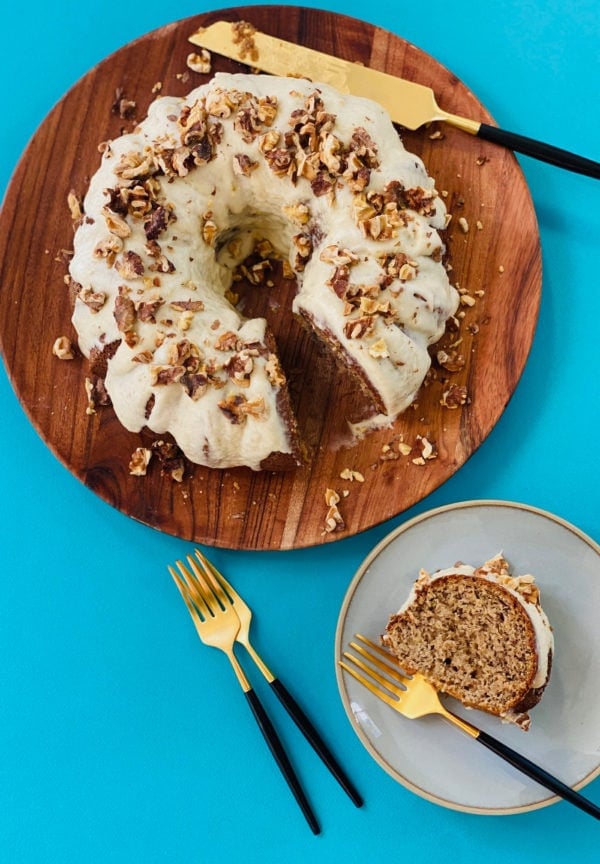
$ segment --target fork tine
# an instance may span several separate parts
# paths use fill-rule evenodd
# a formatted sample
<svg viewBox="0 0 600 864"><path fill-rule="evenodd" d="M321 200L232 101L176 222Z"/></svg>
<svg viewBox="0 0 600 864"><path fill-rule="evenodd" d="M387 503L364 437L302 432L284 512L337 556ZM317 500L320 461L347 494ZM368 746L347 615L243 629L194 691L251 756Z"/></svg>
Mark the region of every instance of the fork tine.
<svg viewBox="0 0 600 864"><path fill-rule="evenodd" d="M179 590L188 608L191 603L189 596L189 592L187 587L183 581L174 569L174 568L168 565L168 570Z"/></svg>
<svg viewBox="0 0 600 864"><path fill-rule="evenodd" d="M225 609L225 605L219 596L212 583L202 571L194 559L188 554L187 559L188 564L192 571L192 575L187 571L189 578L197 592L203 599L211 615L216 615L221 611Z"/></svg>
<svg viewBox="0 0 600 864"><path fill-rule="evenodd" d="M398 664L396 658L385 649L367 638L361 634L357 633L354 637L361 641L369 650L366 649L354 643L354 648L376 666L384 671L392 678L399 683L406 685L410 682L413 676L403 671Z"/></svg>
<svg viewBox="0 0 600 864"><path fill-rule="evenodd" d="M212 617L213 613L207 598L205 592L201 590L201 586L198 582L185 566L179 559L176 563L182 577L179 581L183 584L189 598L200 614L204 619Z"/></svg>
<svg viewBox="0 0 600 864"><path fill-rule="evenodd" d="M386 677L382 675L373 668L365 663L360 658L344 651L344 657L365 673L372 680L377 682L396 697L396 701L401 698L405 691L405 688L398 687ZM350 643L350 647L356 651L360 648L354 643ZM367 659L370 659L367 654Z"/></svg>
<svg viewBox="0 0 600 864"><path fill-rule="evenodd" d="M223 601L231 605L237 602L241 605L243 601L223 575L203 554L199 549L195 549L194 553L206 576L210 581L213 588L220 598L222 597Z"/></svg>
<svg viewBox="0 0 600 864"><path fill-rule="evenodd" d="M410 676L403 674L398 667L394 665L396 661L389 654L372 642L359 634L356 634L356 638L360 639L372 649L376 650L379 656L361 646L354 642L350 642L350 647L391 678L405 687L411 681Z"/></svg>
<svg viewBox="0 0 600 864"><path fill-rule="evenodd" d="M339 664L343 669L377 697L389 705L393 708L398 708L398 699L394 698L387 692L376 685L373 680L364 676L352 667L340 660ZM350 655L345 654L350 660Z"/></svg>
<svg viewBox="0 0 600 864"><path fill-rule="evenodd" d="M190 595L189 589L185 583L170 565L168 569L175 583L178 588L190 615L197 630L200 636L200 628L202 624L202 620Z"/></svg>

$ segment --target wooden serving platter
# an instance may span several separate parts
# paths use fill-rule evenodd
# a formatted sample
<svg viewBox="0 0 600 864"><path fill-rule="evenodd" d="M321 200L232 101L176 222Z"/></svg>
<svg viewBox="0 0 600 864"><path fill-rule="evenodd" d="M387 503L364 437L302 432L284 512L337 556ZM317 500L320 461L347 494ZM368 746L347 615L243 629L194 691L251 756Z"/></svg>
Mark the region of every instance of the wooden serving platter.
<svg viewBox="0 0 600 864"><path fill-rule="evenodd" d="M511 153L451 128L433 127L402 135L408 148L421 155L445 196L452 219L447 234L454 283L468 293L459 332L444 336L445 351L462 354L464 366L451 372L434 362L432 375L413 406L390 428L378 430L358 442L349 435L348 420L357 421L368 409L350 380L291 317L292 285L283 283L269 295L257 293L248 299L251 308L265 313L275 331L301 428L312 454L308 467L287 473L216 470L191 465L182 482L175 482L152 464L145 478L131 476L127 468L132 451L148 438L124 431L110 408L86 415L86 360L60 361L51 354L55 338L72 334L63 250L72 249L73 225L66 198L71 190L82 196L99 162L98 144L133 127L112 110L117 90L137 104L136 118L142 120L160 82L162 94L181 95L208 79L186 67L191 32L217 19L246 20L265 32L432 86L445 110L493 123L480 101L454 76L424 52L389 32L338 14L300 8L269 6L221 10L174 23L130 43L94 68L66 94L39 127L16 169L0 215L0 344L12 383L35 428L61 461L101 498L133 518L162 531L207 545L248 549L286 549L331 542L376 525L414 505L455 473L492 430L511 396L525 365L536 325L541 291L541 258L535 213L522 172ZM325 490L337 490L344 527L325 532ZM439 403L451 383L466 388L467 404L451 409ZM240 65L214 55L212 71L246 71ZM433 445L435 458L419 460L424 438ZM400 441L414 448L408 456L399 450Z"/></svg>

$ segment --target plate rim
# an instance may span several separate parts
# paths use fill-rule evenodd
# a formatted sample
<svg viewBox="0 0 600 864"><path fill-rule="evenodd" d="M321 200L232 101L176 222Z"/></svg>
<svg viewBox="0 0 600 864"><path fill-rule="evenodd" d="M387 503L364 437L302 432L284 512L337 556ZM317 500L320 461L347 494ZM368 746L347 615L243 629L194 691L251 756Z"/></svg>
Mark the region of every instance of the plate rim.
<svg viewBox="0 0 600 864"><path fill-rule="evenodd" d="M339 663L341 652L341 640L349 607L364 576L377 557L400 536L415 526L445 513L488 507L495 507L524 511L543 518L567 530L592 549L600 557L600 544L578 527L564 518L545 509L518 501L499 499L468 499L429 509L396 526L375 545L360 564L346 590L337 619L334 641L334 665L338 691L346 715L352 729L371 758L396 782L428 801L451 810L479 815L509 816L545 808L563 800L559 796L553 795L532 803L507 807L486 807L462 804L442 797L420 786L404 776L384 759L358 724L354 719L343 672ZM571 787L576 790L583 788L600 775L600 755L597 766Z"/></svg>

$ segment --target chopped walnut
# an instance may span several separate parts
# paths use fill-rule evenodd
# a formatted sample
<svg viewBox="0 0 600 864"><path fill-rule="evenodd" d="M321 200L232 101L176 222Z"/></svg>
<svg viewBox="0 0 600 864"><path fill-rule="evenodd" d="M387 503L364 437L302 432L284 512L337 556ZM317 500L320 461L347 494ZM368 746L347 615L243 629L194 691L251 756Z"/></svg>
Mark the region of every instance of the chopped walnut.
<svg viewBox="0 0 600 864"><path fill-rule="evenodd" d="M152 377L151 382L152 386L167 386L171 384L180 382L186 372L185 367L181 365L177 366L165 365L157 365L152 368Z"/></svg>
<svg viewBox="0 0 600 864"><path fill-rule="evenodd" d="M115 100L112 107L112 113L118 115L121 119L130 120L134 118L137 107L136 102L128 99L124 97L122 88L118 88L115 92Z"/></svg>
<svg viewBox="0 0 600 864"><path fill-rule="evenodd" d="M262 396L249 402L243 394L234 394L229 395L226 399L218 403L218 406L232 424L237 425L245 422L246 417L250 416L259 419L265 416L265 405Z"/></svg>
<svg viewBox="0 0 600 864"><path fill-rule="evenodd" d="M117 255L123 250L123 242L121 238L113 235L105 240L98 243L93 251L93 258L105 259L109 267L113 267Z"/></svg>
<svg viewBox="0 0 600 864"><path fill-rule="evenodd" d="M131 250L126 250L122 256L116 259L115 264L115 269L123 279L129 279L131 280L140 278L144 273L144 265L141 256L137 253Z"/></svg>
<svg viewBox="0 0 600 864"><path fill-rule="evenodd" d="M87 397L87 401L86 414L91 415L96 413L96 408L109 406L111 402L105 387L103 379L97 376L90 377L86 377L84 381L84 385Z"/></svg>
<svg viewBox="0 0 600 864"><path fill-rule="evenodd" d="M134 302L124 293L119 293L115 299L113 313L119 332L126 333L133 331L137 316Z"/></svg>
<svg viewBox="0 0 600 864"><path fill-rule="evenodd" d="M263 131L264 126L270 127L275 119L277 108L277 100L272 97L265 97L255 98L246 93L246 100L239 106L234 119L234 129L238 132L245 143L252 143Z"/></svg>
<svg viewBox="0 0 600 864"><path fill-rule="evenodd" d="M242 343L237 333L232 331L226 331L220 335L215 342L215 349L222 352L240 350L242 347Z"/></svg>
<svg viewBox="0 0 600 864"><path fill-rule="evenodd" d="M251 159L247 154L239 153L234 155L234 168L236 172L244 176L249 176L258 166L258 162Z"/></svg>
<svg viewBox="0 0 600 864"><path fill-rule="evenodd" d="M181 331L185 331L189 330L192 325L194 318L194 313L191 311L184 311L180 316L178 320L177 325Z"/></svg>
<svg viewBox="0 0 600 864"><path fill-rule="evenodd" d="M295 270L299 271L303 270L312 253L312 241L309 235L304 233L295 235L292 239L292 243L296 250L296 255L293 264Z"/></svg>
<svg viewBox="0 0 600 864"><path fill-rule="evenodd" d="M338 503L339 503L340 499L339 494L334 490L328 487L325 492L325 500L326 504L330 507Z"/></svg>
<svg viewBox="0 0 600 864"><path fill-rule="evenodd" d="M204 310L204 302L200 300L181 299L183 300L176 300L170 301L169 306L176 311L182 311L200 312Z"/></svg>
<svg viewBox="0 0 600 864"><path fill-rule="evenodd" d="M211 71L211 56L209 51L205 49L201 49L199 53L193 52L189 54L186 59L186 64L188 68L197 73L202 74L209 74Z"/></svg>
<svg viewBox="0 0 600 864"><path fill-rule="evenodd" d="M147 364L152 362L153 358L153 353L148 350L146 351L140 352L135 355L131 358L132 362Z"/></svg>
<svg viewBox="0 0 600 864"><path fill-rule="evenodd" d="M218 232L217 224L214 221L212 212L209 212L203 215L202 236L207 245L214 246Z"/></svg>
<svg viewBox="0 0 600 864"><path fill-rule="evenodd" d="M357 339L362 338L372 330L375 322L373 316L362 316L362 317L350 320L344 326L344 332L347 338L352 339Z"/></svg>
<svg viewBox="0 0 600 864"><path fill-rule="evenodd" d="M167 442L163 440L159 440L152 443L152 450L159 460L161 467L161 474L169 476L177 482L182 482L184 475L185 465L182 453L178 446L171 442Z"/></svg>
<svg viewBox="0 0 600 864"><path fill-rule="evenodd" d="M271 257L275 254L274 248L270 241L266 239L262 239L256 242L255 251L262 259L267 259Z"/></svg>
<svg viewBox="0 0 600 864"><path fill-rule="evenodd" d="M227 373L232 380L239 386L245 388L249 387L251 376L254 366L254 361L252 356L246 351L242 351L233 355L225 366Z"/></svg>
<svg viewBox="0 0 600 864"><path fill-rule="evenodd" d="M347 468L342 470L340 474L340 478L346 480L352 481L356 481L361 483L365 480L364 476L361 472Z"/></svg>
<svg viewBox="0 0 600 864"><path fill-rule="evenodd" d="M454 384L450 384L448 388L444 390L440 400L440 404L445 407L451 409L455 409L467 403L467 387Z"/></svg>
<svg viewBox="0 0 600 864"><path fill-rule="evenodd" d="M56 339L53 345L52 351L53 355L62 360L73 360L75 355L73 345L70 339L64 335Z"/></svg>
<svg viewBox="0 0 600 864"><path fill-rule="evenodd" d="M277 130L271 129L262 135L259 141L259 150L265 155L276 148L279 142L281 135Z"/></svg>
<svg viewBox="0 0 600 864"><path fill-rule="evenodd" d="M93 385L92 380L87 376L84 381L84 385L87 398L86 414L91 415L96 413L96 406L93 397Z"/></svg>
<svg viewBox="0 0 600 864"><path fill-rule="evenodd" d="M82 218L83 210L81 200L74 191L70 191L67 197L67 201L71 215L72 220L76 222Z"/></svg>
<svg viewBox="0 0 600 864"><path fill-rule="evenodd" d="M151 210L149 217L144 223L144 231L149 241L157 240L161 233L166 230L169 220L173 214L163 206L158 205Z"/></svg>
<svg viewBox="0 0 600 864"><path fill-rule="evenodd" d="M283 211L287 218L294 223L300 226L306 225L310 218L310 211L307 205L303 203L297 203L292 205L284 206Z"/></svg>
<svg viewBox="0 0 600 864"><path fill-rule="evenodd" d="M417 435L416 441L416 445L420 450L420 454L411 460L416 465L424 465L426 461L436 459L437 455L435 445L423 436Z"/></svg>
<svg viewBox="0 0 600 864"><path fill-rule="evenodd" d="M418 272L418 266L415 262L407 261L400 268L398 274L398 278L403 281L409 281L415 278Z"/></svg>
<svg viewBox="0 0 600 864"><path fill-rule="evenodd" d="M171 273L175 271L175 266L162 252L160 245L154 240L149 240L145 247L146 251L150 257L154 259L148 269L153 272L160 273Z"/></svg>
<svg viewBox="0 0 600 864"><path fill-rule="evenodd" d="M152 456L152 452L149 448L138 447L133 451L129 464L129 473L134 476L145 476L147 472L147 467Z"/></svg>
<svg viewBox="0 0 600 864"><path fill-rule="evenodd" d="M77 296L92 312L98 312L104 305L106 301L106 294L100 291L96 292L90 286L85 288L82 288L78 291Z"/></svg>
<svg viewBox="0 0 600 864"><path fill-rule="evenodd" d="M136 307L138 320L147 323L156 323L156 314L163 304L163 300L160 298L154 299L156 300L140 301Z"/></svg>
<svg viewBox="0 0 600 864"><path fill-rule="evenodd" d="M368 353L375 359L382 359L389 358L389 351L386 344L385 340L382 338L375 342L370 345L368 349Z"/></svg>
<svg viewBox="0 0 600 864"><path fill-rule="evenodd" d="M345 528L345 523L337 505L340 500L339 494L333 489L327 488L325 494L325 502L328 508L325 520L324 533L331 533L337 530L341 530Z"/></svg>
<svg viewBox="0 0 600 864"><path fill-rule="evenodd" d="M341 249L335 245L329 245L322 250L319 257L322 262L327 263L334 264L337 266L354 264L359 260L358 256L354 253L347 249Z"/></svg>
<svg viewBox="0 0 600 864"><path fill-rule="evenodd" d="M118 164L115 169L115 173L121 180L132 180L138 178L145 178L152 175L157 169L155 162L155 155L150 147L146 147L143 152L133 150L121 155Z"/></svg>
<svg viewBox="0 0 600 864"><path fill-rule="evenodd" d="M252 263L251 259L246 259L246 261L241 263L234 271L234 278L237 282L244 278L253 285L259 285L264 284L267 278L267 274L272 270L272 264L269 260L265 259Z"/></svg>
<svg viewBox="0 0 600 864"><path fill-rule="evenodd" d="M206 97L205 108L208 115L224 119L230 117L232 113L240 102L235 91L227 91L220 88L216 88Z"/></svg>
<svg viewBox="0 0 600 864"><path fill-rule="evenodd" d="M120 216L112 212L107 208L103 208L103 213L108 231L118 237L123 238L129 237L131 233L131 229L127 222Z"/></svg>
<svg viewBox="0 0 600 864"><path fill-rule="evenodd" d="M459 371L465 366L465 358L454 350L449 353L442 349L437 352L436 357L438 364L448 371L453 372Z"/></svg>
<svg viewBox="0 0 600 864"><path fill-rule="evenodd" d="M321 161L331 174L336 174L340 171L342 163L341 157L342 143L338 137L329 132L321 142L320 157Z"/></svg>
<svg viewBox="0 0 600 864"><path fill-rule="evenodd" d="M270 354L265 365L265 372L269 381L273 387L282 387L285 383L285 377L278 359L275 354Z"/></svg>
<svg viewBox="0 0 600 864"><path fill-rule="evenodd" d="M207 374L201 371L197 372L187 373L182 378L182 383L188 395L193 401L197 401L207 392L209 381Z"/></svg>

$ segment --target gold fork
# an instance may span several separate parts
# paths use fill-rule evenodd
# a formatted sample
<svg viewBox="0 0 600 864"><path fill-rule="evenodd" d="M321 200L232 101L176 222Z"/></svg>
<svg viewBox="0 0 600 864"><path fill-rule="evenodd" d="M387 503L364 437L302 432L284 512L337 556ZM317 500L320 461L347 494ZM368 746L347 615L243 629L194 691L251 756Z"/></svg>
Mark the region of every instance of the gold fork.
<svg viewBox="0 0 600 864"><path fill-rule="evenodd" d="M516 768L548 789L596 818L600 820L600 808L546 771L482 730L458 717L443 706L433 685L420 674L410 676L402 672L395 658L379 646L360 634L354 637L362 643L351 642L349 646L358 656L346 652L342 655L350 662L338 661L341 667L370 691L394 710L412 720L429 714L437 713L508 762Z"/></svg>
<svg viewBox="0 0 600 864"><path fill-rule="evenodd" d="M240 629L240 621L232 606L221 604L192 557L187 555L188 568L180 561L175 562L180 574L172 567L168 568L184 600L200 638L205 644L222 650L228 658L260 729L280 769L300 807L313 833L320 834L320 827L275 729L259 699L252 687L234 653L233 646Z"/></svg>
<svg viewBox="0 0 600 864"><path fill-rule="evenodd" d="M243 645L258 668L278 698L300 730L327 767L357 807L361 807L363 803L362 798L304 711L279 678L275 676L252 646L250 639L250 630L252 615L250 608L223 575L197 548L195 556L214 592L222 604L232 606L240 620L240 627L235 640Z"/></svg>

